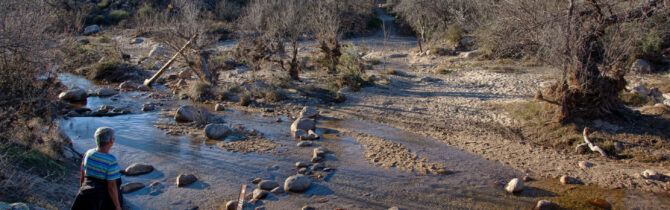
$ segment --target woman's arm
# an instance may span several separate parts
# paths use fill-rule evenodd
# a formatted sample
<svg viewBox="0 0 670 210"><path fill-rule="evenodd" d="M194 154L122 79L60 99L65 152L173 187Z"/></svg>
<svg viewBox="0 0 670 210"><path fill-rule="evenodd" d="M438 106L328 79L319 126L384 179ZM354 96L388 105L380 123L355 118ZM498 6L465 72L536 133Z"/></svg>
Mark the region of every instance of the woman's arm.
<svg viewBox="0 0 670 210"><path fill-rule="evenodd" d="M107 184L108 192L114 203L115 207L116 210L121 210L121 208L120 203L118 198L116 180L107 180Z"/></svg>

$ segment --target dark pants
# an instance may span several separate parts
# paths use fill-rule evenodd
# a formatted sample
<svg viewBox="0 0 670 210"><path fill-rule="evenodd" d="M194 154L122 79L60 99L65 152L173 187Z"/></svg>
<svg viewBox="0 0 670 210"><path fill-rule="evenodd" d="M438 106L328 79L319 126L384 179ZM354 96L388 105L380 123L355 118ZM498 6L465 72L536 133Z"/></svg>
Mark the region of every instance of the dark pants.
<svg viewBox="0 0 670 210"><path fill-rule="evenodd" d="M86 176L84 182L84 183L80 189L71 208L73 210L100 210L115 209L115 206L109 194L107 187L107 180L104 180ZM122 195L120 191L120 187L122 183L120 178L116 180L116 182L119 202L122 207L123 205L123 199Z"/></svg>

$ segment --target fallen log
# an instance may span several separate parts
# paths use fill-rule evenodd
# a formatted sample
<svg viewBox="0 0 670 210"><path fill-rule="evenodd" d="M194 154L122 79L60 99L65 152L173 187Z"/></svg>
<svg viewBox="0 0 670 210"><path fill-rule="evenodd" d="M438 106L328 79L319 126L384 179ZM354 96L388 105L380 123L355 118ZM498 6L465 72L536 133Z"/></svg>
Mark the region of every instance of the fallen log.
<svg viewBox="0 0 670 210"><path fill-rule="evenodd" d="M183 51L198 37L198 34L196 34L177 52L175 54L165 65L163 65L161 69L149 79L145 80L143 83L145 86L150 87L153 82L160 77L160 76L166 69L170 67L170 66Z"/></svg>
<svg viewBox="0 0 670 210"><path fill-rule="evenodd" d="M574 150L578 151L580 147L584 146L588 146L591 151L595 152L599 152L602 156L607 158L608 157L606 153L603 149L598 146L594 145L588 138L587 133L588 135L589 128L587 127L585 127L583 133L583 135L585 143L584 143L577 145L576 149Z"/></svg>

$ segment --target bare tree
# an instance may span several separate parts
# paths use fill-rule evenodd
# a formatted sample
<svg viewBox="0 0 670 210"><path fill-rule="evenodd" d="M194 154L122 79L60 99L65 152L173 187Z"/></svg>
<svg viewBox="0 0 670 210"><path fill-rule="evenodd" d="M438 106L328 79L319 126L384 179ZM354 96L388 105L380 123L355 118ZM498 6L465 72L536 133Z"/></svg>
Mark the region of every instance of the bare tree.
<svg viewBox="0 0 670 210"><path fill-rule="evenodd" d="M209 84L216 85L217 71L211 68L209 61L210 52L204 48L214 43L216 39L212 37L208 37L205 31L208 20L202 14L203 6L202 1L182 0L172 0L172 8L166 10L151 19L149 23L158 36L155 37L158 41L165 44L176 51L178 51L192 38L197 37L180 55L188 66L193 69L197 76L204 82Z"/></svg>
<svg viewBox="0 0 670 210"><path fill-rule="evenodd" d="M267 61L276 63L284 70L288 72L291 78L295 80L299 79L300 64L298 60L298 42L303 34L307 32L306 0L290 0L282 1L258 0L253 2L247 7L246 14L239 21L241 27L251 31L251 38L243 37L238 47L238 56L244 57L253 65L255 70L260 69L260 62ZM285 49L285 42L289 43L292 50L288 61L283 58L287 56Z"/></svg>
<svg viewBox="0 0 670 210"><path fill-rule="evenodd" d="M318 1L312 2L309 9L310 13L309 18L310 30L316 38L320 49L326 61L328 62L327 67L330 73L335 73L337 70L337 66L339 58L342 54L340 50L341 47L338 40L341 38L341 11L337 0L324 0L322 1Z"/></svg>

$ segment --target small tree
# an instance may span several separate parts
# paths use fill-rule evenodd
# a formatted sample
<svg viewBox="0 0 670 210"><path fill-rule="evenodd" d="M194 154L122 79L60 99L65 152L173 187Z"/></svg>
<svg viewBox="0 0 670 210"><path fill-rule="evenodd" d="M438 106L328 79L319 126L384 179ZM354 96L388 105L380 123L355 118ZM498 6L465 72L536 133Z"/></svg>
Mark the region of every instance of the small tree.
<svg viewBox="0 0 670 210"><path fill-rule="evenodd" d="M325 0L321 1L317 1L311 2L309 9L310 12L309 17L309 28L310 30L316 38L320 49L327 63L326 66L329 72L333 73L337 72L337 67L339 58L342 54L340 50L341 47L339 41L341 34L341 12L338 6L338 1L334 0Z"/></svg>

